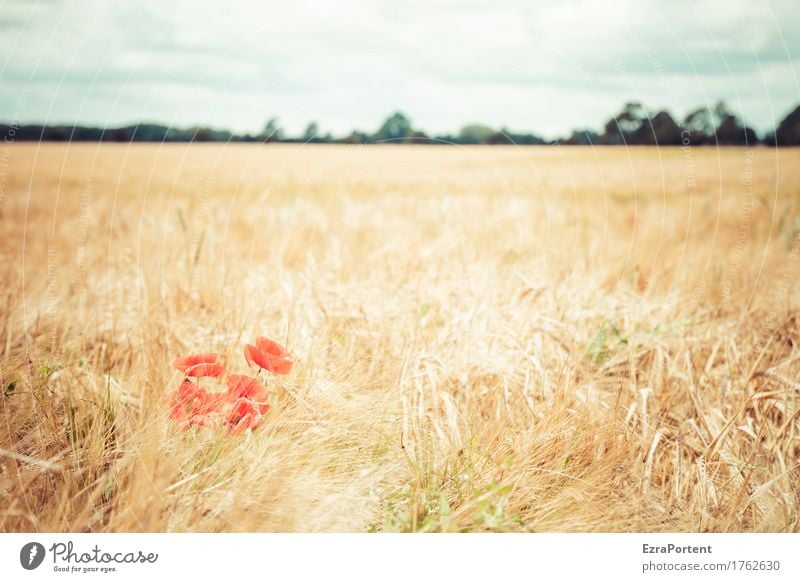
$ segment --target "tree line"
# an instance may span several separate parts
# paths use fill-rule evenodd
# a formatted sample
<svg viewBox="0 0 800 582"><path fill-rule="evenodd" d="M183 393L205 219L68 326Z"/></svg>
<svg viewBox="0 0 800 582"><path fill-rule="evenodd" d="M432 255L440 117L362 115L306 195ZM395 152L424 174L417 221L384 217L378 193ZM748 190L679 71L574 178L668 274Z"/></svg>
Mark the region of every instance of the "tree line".
<svg viewBox="0 0 800 582"><path fill-rule="evenodd" d="M761 137L722 102L710 108L702 107L687 113L683 119L676 119L666 110L650 112L639 102L629 102L605 123L601 133L588 129L575 130L567 137L547 140L533 133L517 133L506 128L496 129L480 124L467 124L456 134L430 135L414 127L410 119L400 111L388 116L374 133L354 131L344 137L321 133L317 122L310 122L302 135L287 135L276 118L269 119L261 132L252 134L237 134L229 131L204 127L179 128L155 124L140 123L118 128L101 128L77 126L0 124L0 130L7 143L13 141L193 142L235 142L338 143L342 144L403 143L490 145L506 144L529 145L561 144L570 145L755 145L759 144L785 146L800 145L800 104L788 114L774 129Z"/></svg>

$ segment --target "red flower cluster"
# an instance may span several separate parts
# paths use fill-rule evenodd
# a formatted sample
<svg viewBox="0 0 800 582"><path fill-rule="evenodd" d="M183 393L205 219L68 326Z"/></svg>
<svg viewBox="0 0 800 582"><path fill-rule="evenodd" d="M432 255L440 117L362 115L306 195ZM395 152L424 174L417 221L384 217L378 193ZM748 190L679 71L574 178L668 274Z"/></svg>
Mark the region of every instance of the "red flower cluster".
<svg viewBox="0 0 800 582"><path fill-rule="evenodd" d="M219 354L207 353L177 358L172 365L184 373L184 378L180 387L168 396L169 415L185 430L194 425L215 428L226 427L231 434L239 434L245 430L257 428L270 407L268 403L268 390L258 378L234 374L227 375L227 391L220 393L209 392L199 384L199 378L207 377L218 378L225 373ZM290 354L279 344L264 337L259 337L254 345L246 345L244 352L248 364L254 364L273 374L284 375L290 373L293 363ZM196 378L194 383L188 378Z"/></svg>

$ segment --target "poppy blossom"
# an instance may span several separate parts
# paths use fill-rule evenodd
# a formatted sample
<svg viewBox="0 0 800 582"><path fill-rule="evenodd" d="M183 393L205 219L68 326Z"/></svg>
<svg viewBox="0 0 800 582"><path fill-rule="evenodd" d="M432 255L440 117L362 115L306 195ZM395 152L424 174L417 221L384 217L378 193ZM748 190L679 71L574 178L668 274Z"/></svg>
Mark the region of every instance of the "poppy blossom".
<svg viewBox="0 0 800 582"><path fill-rule="evenodd" d="M237 435L247 430L257 428L270 408L268 401L269 393L263 382L255 377L228 373L226 381L228 387L225 392L210 393L198 383L190 381L189 377L219 377L226 372L217 353L193 354L176 360L172 364L186 375L180 386L167 397L169 416L177 421L178 425L185 430L193 426L201 426L213 429L226 427L231 435ZM255 364L275 374L288 374L293 364L291 356L282 346L264 337L258 337L254 345L245 346L245 356L249 364Z"/></svg>
<svg viewBox="0 0 800 582"><path fill-rule="evenodd" d="M171 393L166 401L169 407L169 416L177 421L178 425L185 430L194 424L204 424L211 419L206 417L214 412L216 405L215 398L207 393L205 389L185 379L178 389Z"/></svg>
<svg viewBox="0 0 800 582"><path fill-rule="evenodd" d="M228 387L228 391L222 396L229 402L236 402L240 400L246 400L252 402L260 414L264 414L268 411L270 407L268 403L268 391L262 382L255 378L243 375L229 374L227 379Z"/></svg>
<svg viewBox="0 0 800 582"><path fill-rule="evenodd" d="M185 376L194 377L219 377L224 373L225 369L220 363L220 355L215 353L205 353L186 356L181 358L176 358L173 362L173 366L183 372Z"/></svg>
<svg viewBox="0 0 800 582"><path fill-rule="evenodd" d="M293 363L291 356L285 348L279 344L265 337L257 337L255 345L246 344L244 350L245 358L249 364L255 364L271 373L278 375L283 375L288 374L291 370Z"/></svg>
<svg viewBox="0 0 800 582"><path fill-rule="evenodd" d="M262 418L262 414L258 405L253 401L247 398L240 398L228 404L224 417L225 423L228 427L230 434L237 435L249 428L254 429L258 427Z"/></svg>

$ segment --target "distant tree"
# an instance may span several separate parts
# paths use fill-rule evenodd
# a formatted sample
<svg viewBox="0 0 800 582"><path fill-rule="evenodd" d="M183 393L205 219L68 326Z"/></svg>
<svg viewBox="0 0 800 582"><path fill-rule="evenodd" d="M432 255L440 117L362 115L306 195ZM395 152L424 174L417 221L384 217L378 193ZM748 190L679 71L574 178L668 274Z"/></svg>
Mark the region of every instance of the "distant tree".
<svg viewBox="0 0 800 582"><path fill-rule="evenodd" d="M793 146L800 145L800 105L799 105L783 119L775 130L773 139L776 144L780 146Z"/></svg>
<svg viewBox="0 0 800 582"><path fill-rule="evenodd" d="M494 132L485 139L482 143L490 145L512 145L515 143L509 134L508 130L502 128L501 130Z"/></svg>
<svg viewBox="0 0 800 582"><path fill-rule="evenodd" d="M479 124L470 124L461 128L456 141L462 144L481 144L488 143L491 137L497 133L495 130L485 125Z"/></svg>
<svg viewBox="0 0 800 582"><path fill-rule="evenodd" d="M201 128L196 128L194 132L193 141L200 142L208 142L212 140L212 132L208 128L204 128L200 127Z"/></svg>
<svg viewBox="0 0 800 582"><path fill-rule="evenodd" d="M716 130L717 141L719 145L743 145L747 144L752 145L757 142L757 137L754 131L750 128L743 126L736 116L732 115L728 115L722 119Z"/></svg>
<svg viewBox="0 0 800 582"><path fill-rule="evenodd" d="M205 127L183 128L156 124L142 123L116 128L102 128L73 125L18 125L0 124L0 132L19 141L83 141L98 142L119 141L146 142L237 141L241 142L296 141L328 142L358 144L385 141L412 143L471 143L530 145L554 143L579 145L598 144L658 144L663 145L684 143L687 137L693 145L741 145L758 143L758 135L721 101L713 107L702 107L692 111L679 123L666 111L660 111L651 116L639 102L627 102L617 115L608 120L601 135L589 129L574 130L568 138L548 141L532 133L513 133L507 128L496 131L487 126L477 123L464 126L457 135L442 134L430 139L424 132L414 129L409 118L399 111L390 115L372 136L358 130L341 137L334 137L329 133L322 135L316 122L310 122L301 136L286 137L276 118L270 119L259 134L234 134L229 131ZM781 145L800 145L800 106L796 106L764 139L765 143Z"/></svg>
<svg viewBox="0 0 800 582"><path fill-rule="evenodd" d="M734 116L727 104L724 100L720 100L713 108L713 117L718 128L719 125L725 118Z"/></svg>
<svg viewBox="0 0 800 582"><path fill-rule="evenodd" d="M319 127L316 122L312 121L308 125L305 130L301 141L308 142L312 142L320 141L319 131Z"/></svg>
<svg viewBox="0 0 800 582"><path fill-rule="evenodd" d="M515 144L520 145L541 145L554 142L549 142L537 135L528 133L523 134L511 133L510 136L513 140Z"/></svg>
<svg viewBox="0 0 800 582"><path fill-rule="evenodd" d="M625 134L633 134L640 128L647 118L647 112L641 103L637 102L627 102L615 120L621 132Z"/></svg>
<svg viewBox="0 0 800 582"><path fill-rule="evenodd" d="M754 130L744 125L742 121L733 113L729 110L724 102L720 101L714 108L714 114L718 121L715 131L716 142L720 145L754 145L758 140L757 136Z"/></svg>
<svg viewBox="0 0 800 582"><path fill-rule="evenodd" d="M607 121L604 127L604 132L601 137L601 143L610 145L627 144L631 145L637 143L637 136L641 135L640 130L645 123L648 115L640 102L627 102L619 113Z"/></svg>
<svg viewBox="0 0 800 582"><path fill-rule="evenodd" d="M452 135L448 134L438 134L433 137L431 143L440 144L449 144L456 143L456 137Z"/></svg>
<svg viewBox="0 0 800 582"><path fill-rule="evenodd" d="M422 131L418 130L413 130L410 136L407 137L405 141L409 143L417 143L415 144L429 143L430 139L426 133Z"/></svg>
<svg viewBox="0 0 800 582"><path fill-rule="evenodd" d="M546 143L542 138L533 134L515 133L508 129L504 128L499 131L494 133L487 138L485 143L492 145L507 145L511 144L516 145L540 145Z"/></svg>
<svg viewBox="0 0 800 582"><path fill-rule="evenodd" d="M392 140L403 141L413 136L413 131L410 119L400 112L395 112L386 119L377 132L371 136L373 141L383 141Z"/></svg>
<svg viewBox="0 0 800 582"><path fill-rule="evenodd" d="M366 133L354 130L347 136L337 141L340 143L351 144L364 144L369 143L369 137Z"/></svg>
<svg viewBox="0 0 800 582"><path fill-rule="evenodd" d="M69 139L73 141L104 141L110 139L109 132L118 132L115 137L118 141L129 141L130 132L128 128L120 128L117 130L106 130L98 128L90 128L78 126L69 128Z"/></svg>
<svg viewBox="0 0 800 582"><path fill-rule="evenodd" d="M277 118L270 118L267 122L262 132L262 139L264 142L279 141L283 140L283 131L279 124Z"/></svg>
<svg viewBox="0 0 800 582"><path fill-rule="evenodd" d="M600 143L601 136L592 130L586 129L574 130L569 137L563 140L559 140L559 143L562 143L566 145L591 145Z"/></svg>
<svg viewBox="0 0 800 582"><path fill-rule="evenodd" d="M701 107L687 114L684 120L683 125L684 130L688 132L687 138L689 139L691 144L700 145L713 143L715 139L714 134L717 125L713 114L707 107Z"/></svg>
<svg viewBox="0 0 800 582"><path fill-rule="evenodd" d="M46 129L45 131L48 140L55 141L64 141L68 140L71 133L71 129L63 126L53 126Z"/></svg>
<svg viewBox="0 0 800 582"><path fill-rule="evenodd" d="M647 121L639 130L636 141L641 144L652 145L679 145L682 139L681 132L681 128L667 111L661 111Z"/></svg>
<svg viewBox="0 0 800 582"><path fill-rule="evenodd" d="M106 140L118 142L127 142L131 141L133 136L133 132L128 128L118 128L105 132L104 131L103 139ZM85 138L85 134L78 137L80 138ZM77 133L83 133L82 131Z"/></svg>
<svg viewBox="0 0 800 582"><path fill-rule="evenodd" d="M170 129L165 126L154 124L138 124L125 129L130 129L131 141L158 142L166 140L169 130Z"/></svg>

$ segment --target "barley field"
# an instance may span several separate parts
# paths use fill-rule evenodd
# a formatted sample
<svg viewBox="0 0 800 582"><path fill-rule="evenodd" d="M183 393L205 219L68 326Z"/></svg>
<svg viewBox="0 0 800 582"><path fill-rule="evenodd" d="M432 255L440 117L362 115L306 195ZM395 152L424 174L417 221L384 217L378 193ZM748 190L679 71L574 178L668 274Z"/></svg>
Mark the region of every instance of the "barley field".
<svg viewBox="0 0 800 582"><path fill-rule="evenodd" d="M0 280L0 531L314 531L395 532L800 531L800 150L785 149L391 146L6 144L0 181ZM290 374L268 379L271 408L260 427L237 435L200 426L182 430L168 416L164 397L182 381L171 361L188 353L219 352L231 373L247 373L242 347L261 334L284 344L296 361Z"/></svg>

